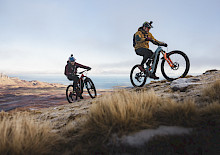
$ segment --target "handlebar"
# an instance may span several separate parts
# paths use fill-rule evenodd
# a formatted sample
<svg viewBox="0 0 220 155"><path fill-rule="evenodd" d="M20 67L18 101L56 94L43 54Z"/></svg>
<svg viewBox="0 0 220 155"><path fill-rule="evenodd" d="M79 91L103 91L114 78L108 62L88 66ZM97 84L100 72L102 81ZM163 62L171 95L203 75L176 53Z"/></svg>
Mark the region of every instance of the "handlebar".
<svg viewBox="0 0 220 155"><path fill-rule="evenodd" d="M81 74L87 71L89 71L89 69L87 69L78 73Z"/></svg>

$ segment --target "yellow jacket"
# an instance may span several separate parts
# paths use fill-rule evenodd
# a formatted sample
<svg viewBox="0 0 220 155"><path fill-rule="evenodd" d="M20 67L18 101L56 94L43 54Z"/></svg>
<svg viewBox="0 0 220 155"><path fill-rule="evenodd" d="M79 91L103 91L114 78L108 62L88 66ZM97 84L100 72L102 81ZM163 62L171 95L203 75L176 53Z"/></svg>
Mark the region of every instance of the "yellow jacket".
<svg viewBox="0 0 220 155"><path fill-rule="evenodd" d="M141 48L149 48L149 41L145 41L146 38L150 38L151 39L155 42L159 44L161 43L160 41L156 40L150 32L147 33L147 32L142 29L142 28L141 26L135 34L135 40L136 44L134 48L136 49L134 50Z"/></svg>

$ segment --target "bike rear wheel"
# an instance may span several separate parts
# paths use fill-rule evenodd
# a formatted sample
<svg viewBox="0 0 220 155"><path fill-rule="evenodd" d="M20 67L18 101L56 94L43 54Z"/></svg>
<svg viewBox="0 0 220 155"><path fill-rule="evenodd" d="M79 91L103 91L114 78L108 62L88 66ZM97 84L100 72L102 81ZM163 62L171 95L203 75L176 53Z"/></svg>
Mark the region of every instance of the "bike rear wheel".
<svg viewBox="0 0 220 155"><path fill-rule="evenodd" d="M170 58L174 65L174 67L170 67L170 65L168 63L165 59L162 60L161 65L161 71L163 75L168 81L172 81L176 79L185 77L187 74L189 70L190 66L190 62L187 56L184 52L180 51L172 51L168 53L167 54L167 58Z"/></svg>
<svg viewBox="0 0 220 155"><path fill-rule="evenodd" d="M95 86L93 82L90 78L87 78L85 81L85 85L87 89L88 93L89 94L91 98L95 98L97 95Z"/></svg>
<svg viewBox="0 0 220 155"><path fill-rule="evenodd" d="M72 103L77 100L78 96L78 91L79 90L78 86L74 92L74 88L73 85L69 85L66 90L66 97L69 103Z"/></svg>
<svg viewBox="0 0 220 155"><path fill-rule="evenodd" d="M139 69L139 65L140 67L139 63L138 65L135 65L132 69L130 73L130 80L133 86L136 87L142 87L146 82L147 77L146 76L144 72Z"/></svg>

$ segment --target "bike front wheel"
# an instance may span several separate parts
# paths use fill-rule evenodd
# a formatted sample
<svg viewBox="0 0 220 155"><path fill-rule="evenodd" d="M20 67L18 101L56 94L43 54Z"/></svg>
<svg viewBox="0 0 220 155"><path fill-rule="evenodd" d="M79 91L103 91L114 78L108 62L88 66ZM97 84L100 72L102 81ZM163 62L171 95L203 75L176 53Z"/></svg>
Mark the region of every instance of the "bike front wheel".
<svg viewBox="0 0 220 155"><path fill-rule="evenodd" d="M69 103L72 103L77 100L78 96L78 95L77 91L75 91L73 85L69 85L66 90L66 97ZM77 89L76 90L78 90L78 86Z"/></svg>
<svg viewBox="0 0 220 155"><path fill-rule="evenodd" d="M88 93L89 94L91 98L95 98L97 95L95 86L93 82L90 78L87 78L85 81L85 85L87 89Z"/></svg>
<svg viewBox="0 0 220 155"><path fill-rule="evenodd" d="M132 69L130 73L130 80L133 86L136 87L142 87L146 82L147 77L146 76L143 71L140 70L139 67L141 65L137 64L139 65L135 65Z"/></svg>
<svg viewBox="0 0 220 155"><path fill-rule="evenodd" d="M171 60L173 64L172 68L165 59L162 60L161 65L161 71L163 75L168 81L172 81L176 79L185 77L187 74L189 70L190 66L190 62L187 56L184 52L175 50L177 51L172 51L168 53L167 54L167 58Z"/></svg>

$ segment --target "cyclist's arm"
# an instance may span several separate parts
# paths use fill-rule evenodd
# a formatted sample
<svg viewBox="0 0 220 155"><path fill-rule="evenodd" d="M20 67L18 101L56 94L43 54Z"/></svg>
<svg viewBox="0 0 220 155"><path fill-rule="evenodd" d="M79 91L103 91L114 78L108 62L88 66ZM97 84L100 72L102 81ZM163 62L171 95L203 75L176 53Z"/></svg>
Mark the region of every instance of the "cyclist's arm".
<svg viewBox="0 0 220 155"><path fill-rule="evenodd" d="M149 33L148 37L152 39L152 41L151 42L156 45L161 45L165 43L159 41L153 37L153 36L149 31Z"/></svg>
<svg viewBox="0 0 220 155"><path fill-rule="evenodd" d="M90 67L77 63L76 64L77 69L78 68L91 69Z"/></svg>

